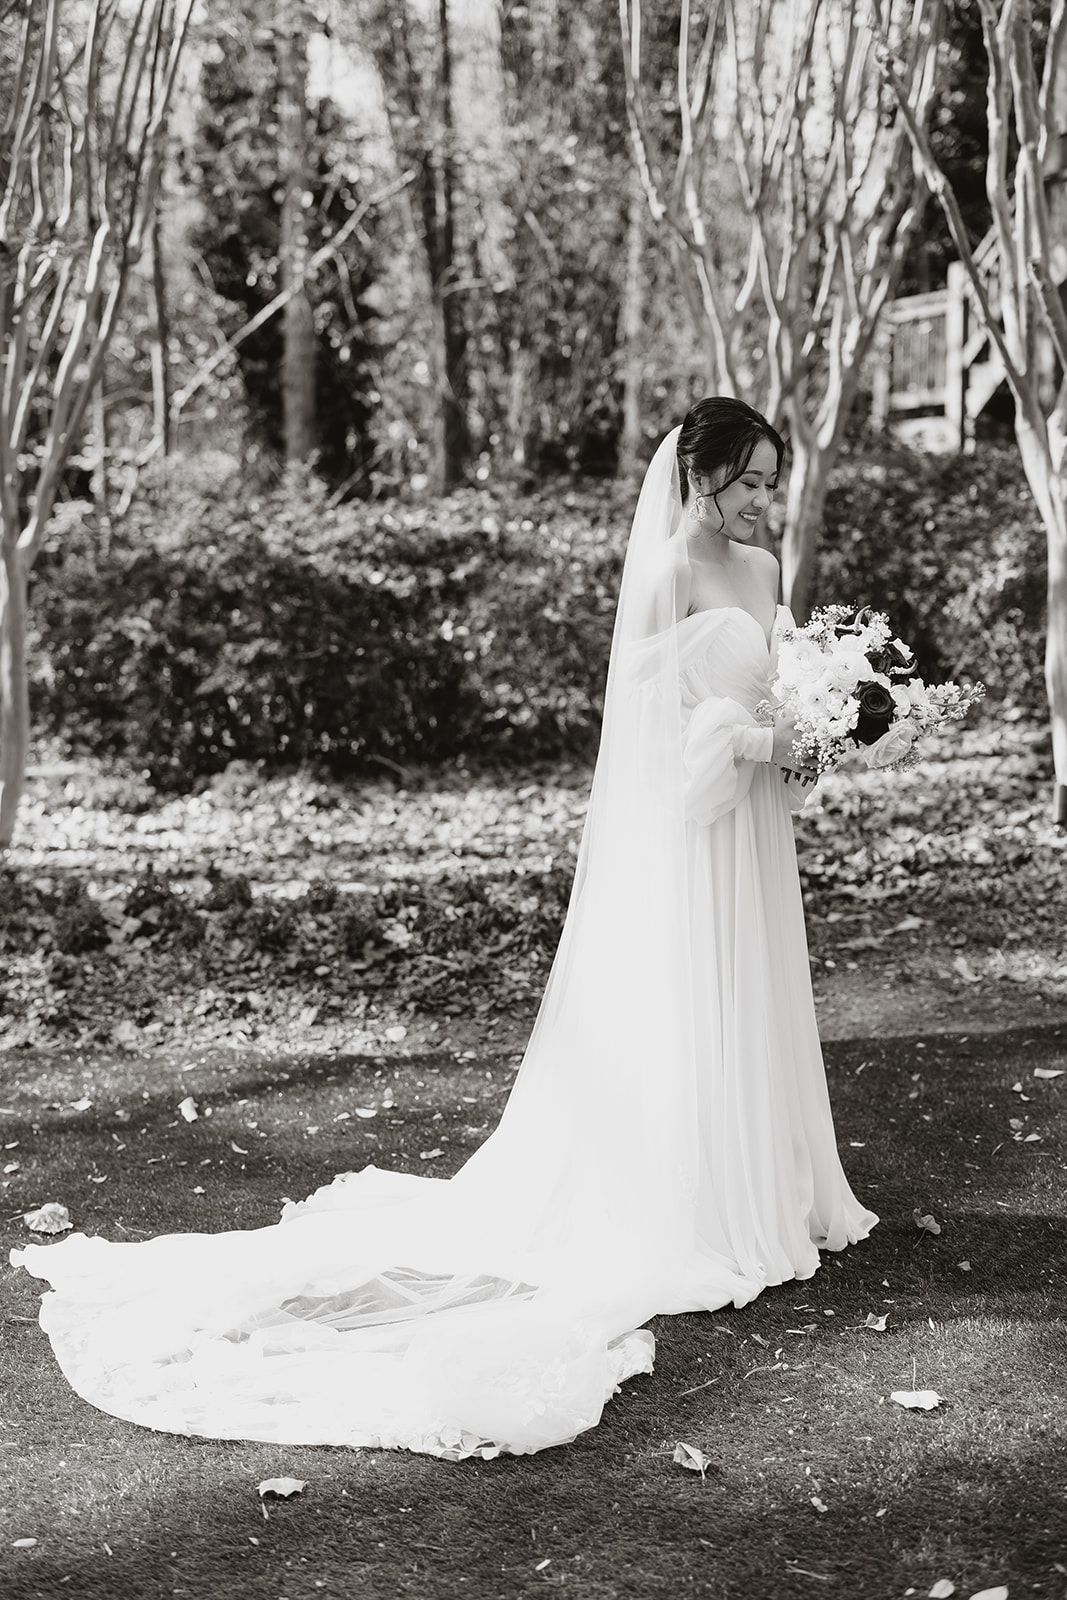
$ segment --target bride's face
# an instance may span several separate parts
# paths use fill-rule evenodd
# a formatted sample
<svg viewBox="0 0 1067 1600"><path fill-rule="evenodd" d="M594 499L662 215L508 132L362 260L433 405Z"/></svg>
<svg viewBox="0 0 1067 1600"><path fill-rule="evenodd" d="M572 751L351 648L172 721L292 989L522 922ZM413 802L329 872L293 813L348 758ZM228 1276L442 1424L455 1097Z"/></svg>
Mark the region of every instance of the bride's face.
<svg viewBox="0 0 1067 1600"><path fill-rule="evenodd" d="M778 480L778 467L776 451L768 439L760 439L754 448L744 472L725 488L718 490L719 475L694 473L694 486L708 498L706 524L711 532L719 531L716 504L723 516L722 534L741 543L752 543L758 527L771 502Z"/></svg>

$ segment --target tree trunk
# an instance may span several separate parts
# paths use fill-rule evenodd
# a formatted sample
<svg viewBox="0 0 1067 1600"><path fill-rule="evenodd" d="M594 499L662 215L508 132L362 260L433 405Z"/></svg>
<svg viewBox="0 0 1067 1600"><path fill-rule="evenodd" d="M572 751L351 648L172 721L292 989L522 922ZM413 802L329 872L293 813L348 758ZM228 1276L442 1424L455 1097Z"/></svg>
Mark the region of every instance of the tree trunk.
<svg viewBox="0 0 1067 1600"><path fill-rule="evenodd" d="M96 515L99 534L98 552L105 560L110 551L112 531L112 515L110 499L108 426L104 375L103 370L93 389L90 405L90 422L88 447L93 459L90 484L90 491Z"/></svg>
<svg viewBox="0 0 1067 1600"><path fill-rule="evenodd" d="M1059 827L1067 827L1067 485L1062 472L1056 476L1043 439L1038 438L1018 406L1016 412L1016 436L1027 480L1046 531L1047 546L1045 684L1050 716L1054 770L1052 819Z"/></svg>
<svg viewBox="0 0 1067 1600"><path fill-rule="evenodd" d="M171 415L172 381L169 354L170 325L162 251L160 207L158 195L153 210L151 233L151 255L152 291L155 315L151 343L154 436L164 457L170 456L173 446Z"/></svg>
<svg viewBox="0 0 1067 1600"><path fill-rule="evenodd" d="M1058 827L1067 828L1067 527L1062 520L1055 538L1049 536L1047 588L1047 627L1044 671L1051 722L1054 769L1052 820Z"/></svg>
<svg viewBox="0 0 1067 1600"><path fill-rule="evenodd" d="M520 339L514 338L509 341L507 353L508 359L505 422L508 458L514 467L525 467L528 461L531 432L531 396L536 376L536 358Z"/></svg>
<svg viewBox="0 0 1067 1600"><path fill-rule="evenodd" d="M1049 514L1045 519L1048 548L1047 585L1047 626L1044 670L1051 725L1055 777L1051 817L1056 826L1067 829L1067 529L1064 508L1067 498L1067 487L1061 462L1057 492L1049 496ZM1055 66L1052 88L1053 120L1052 136L1047 142L1044 177L1049 219L1050 267L1055 282L1062 285L1067 277L1067 58L1062 52ZM1063 373L1054 372L1055 381L1063 380Z"/></svg>
<svg viewBox="0 0 1067 1600"><path fill-rule="evenodd" d="M636 167L631 164L629 171L625 252L625 275L623 284L620 323L623 378L622 401L622 423L618 453L619 472L625 477L636 473L642 454L642 420L641 397L643 360L642 337L645 311L644 300L644 233L645 199Z"/></svg>
<svg viewBox="0 0 1067 1600"><path fill-rule="evenodd" d="M278 32L280 165L284 187L280 223L280 278L283 291L299 281L305 271L309 251L303 196L308 187L307 164L307 49L301 0L285 0ZM283 311L283 421L286 462L307 462L315 447L315 337L312 305L306 285L288 298Z"/></svg>
<svg viewBox="0 0 1067 1600"><path fill-rule="evenodd" d="M829 481L829 467L837 448L832 453L820 448L794 426L790 446L790 460L781 558L783 602L790 607L799 626L808 620L817 543L816 532L821 523Z"/></svg>
<svg viewBox="0 0 1067 1600"><path fill-rule="evenodd" d="M9 540L5 540L0 575L0 849L6 849L11 843L20 799L24 788L29 741L29 707L26 658L26 575L23 562Z"/></svg>
<svg viewBox="0 0 1067 1600"><path fill-rule="evenodd" d="M436 240L439 259L431 266L439 309L443 360L442 412L444 488L452 487L463 480L469 448L466 409L466 371L467 337L462 298L457 291L457 270L455 244L455 162L456 140L452 93L452 63L449 24L448 0L438 0L437 113L435 119L441 137L436 157Z"/></svg>

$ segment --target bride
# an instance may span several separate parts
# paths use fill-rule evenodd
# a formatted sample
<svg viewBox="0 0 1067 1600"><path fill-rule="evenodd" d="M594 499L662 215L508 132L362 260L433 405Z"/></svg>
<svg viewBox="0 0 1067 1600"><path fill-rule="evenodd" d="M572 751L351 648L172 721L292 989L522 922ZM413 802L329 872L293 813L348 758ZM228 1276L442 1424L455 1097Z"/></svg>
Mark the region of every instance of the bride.
<svg viewBox="0 0 1067 1600"><path fill-rule="evenodd" d="M811 774L789 767L792 725L760 726L752 709L767 693L786 607L776 605L778 562L753 541L782 466L783 441L762 416L736 399L702 399L659 445L644 477L625 556L607 677L602 734L565 923L523 1060L498 1127L450 1179L366 1167L340 1175L259 1229L169 1234L133 1243L80 1234L11 1251L10 1261L49 1283L39 1317L69 1384L101 1411L156 1429L211 1438L413 1449L453 1460L562 1445L594 1425L624 1379L653 1370L654 1336L641 1325L655 1315L745 1306L767 1287L814 1274L821 1255L865 1238L879 1219L854 1197L839 1160L813 1003L792 817L811 793Z"/></svg>

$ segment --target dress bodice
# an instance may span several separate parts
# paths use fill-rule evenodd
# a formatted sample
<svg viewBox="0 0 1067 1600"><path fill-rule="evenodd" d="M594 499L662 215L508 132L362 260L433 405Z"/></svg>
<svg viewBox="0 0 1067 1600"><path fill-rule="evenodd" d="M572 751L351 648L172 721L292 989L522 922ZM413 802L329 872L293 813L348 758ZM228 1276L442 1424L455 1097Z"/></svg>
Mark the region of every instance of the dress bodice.
<svg viewBox="0 0 1067 1600"><path fill-rule="evenodd" d="M792 620L788 607L777 605L769 643L757 618L740 606L718 607L695 612L676 623L678 639L678 665L684 705L689 706L712 695L730 697L750 710L766 695L777 663L779 625L785 620Z"/></svg>

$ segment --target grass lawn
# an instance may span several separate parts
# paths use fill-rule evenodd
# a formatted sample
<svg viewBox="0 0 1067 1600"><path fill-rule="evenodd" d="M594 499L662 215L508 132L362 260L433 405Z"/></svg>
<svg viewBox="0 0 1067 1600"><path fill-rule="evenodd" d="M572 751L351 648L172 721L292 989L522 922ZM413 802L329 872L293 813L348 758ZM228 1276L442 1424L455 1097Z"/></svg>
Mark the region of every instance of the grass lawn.
<svg viewBox="0 0 1067 1600"><path fill-rule="evenodd" d="M219 789L183 804L138 797L135 823L79 777L35 778L27 828L10 863L21 885L82 875L89 896L124 904L103 948L78 953L86 905L23 896L10 915L1 1068L0 1600L59 1596L298 1600L308 1597L525 1596L558 1589L584 1600L691 1593L734 1600L925 1595L944 1578L964 1597L1003 1583L1011 1595L1067 1596L1067 997L1062 840L1042 822L1046 767L1000 746L880 789L832 791L823 813L797 826L815 981L839 1145L853 1188L882 1218L870 1239L824 1261L814 1278L769 1289L748 1307L655 1320L656 1372L627 1382L596 1429L541 1455L451 1464L412 1454L217 1442L154 1433L97 1413L68 1390L36 1321L41 1284L6 1267L7 1248L31 1239L21 1214L50 1199L68 1205L76 1228L118 1239L261 1225L338 1172L373 1163L445 1175L494 1125L511 1084L552 940L550 920L529 947L516 944L539 914L522 871L573 845L583 782L473 799L469 781L379 800L283 790L220 823ZM389 865L401 857L406 894L427 883L410 944L348 939L337 907L287 925L256 910L286 880ZM134 918L128 888L152 849L185 874L196 915ZM200 882L208 860L256 877L254 905L220 910ZM480 868L515 887L516 916L502 930L505 902L449 900ZM281 1474L307 1480L301 1496L261 1502L255 1484ZM430 978L465 949L480 952L469 972L456 967L437 1013ZM521 977L498 1006L492 1000L502 938ZM891 1391L935 1388L939 1409L904 1411ZM672 1462L679 1441L711 1460L704 1477ZM385 973L369 1004L347 1003L362 980ZM187 1123L176 1108L191 1093L201 1115Z"/></svg>

